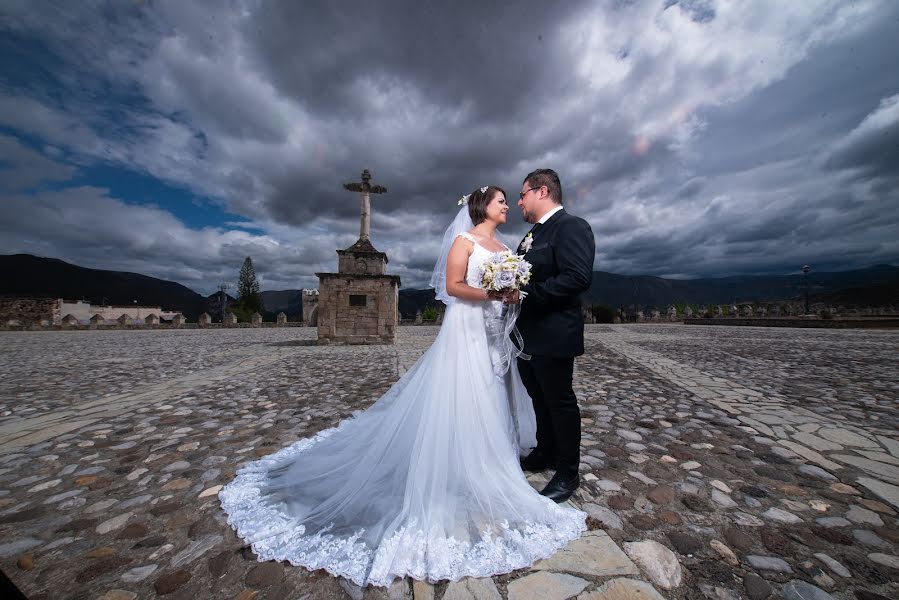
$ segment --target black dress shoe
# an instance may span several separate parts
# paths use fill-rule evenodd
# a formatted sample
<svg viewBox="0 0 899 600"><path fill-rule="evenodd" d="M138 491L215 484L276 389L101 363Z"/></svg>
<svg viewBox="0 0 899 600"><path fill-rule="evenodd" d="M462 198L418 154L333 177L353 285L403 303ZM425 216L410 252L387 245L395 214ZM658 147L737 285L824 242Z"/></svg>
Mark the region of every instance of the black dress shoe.
<svg viewBox="0 0 899 600"><path fill-rule="evenodd" d="M520 464L523 471L534 472L544 471L552 466L552 461L541 452L534 450L528 456L520 460Z"/></svg>
<svg viewBox="0 0 899 600"><path fill-rule="evenodd" d="M558 503L564 502L570 498L574 492L579 486L579 476L576 474L572 476L561 474L557 472L541 492L540 494Z"/></svg>

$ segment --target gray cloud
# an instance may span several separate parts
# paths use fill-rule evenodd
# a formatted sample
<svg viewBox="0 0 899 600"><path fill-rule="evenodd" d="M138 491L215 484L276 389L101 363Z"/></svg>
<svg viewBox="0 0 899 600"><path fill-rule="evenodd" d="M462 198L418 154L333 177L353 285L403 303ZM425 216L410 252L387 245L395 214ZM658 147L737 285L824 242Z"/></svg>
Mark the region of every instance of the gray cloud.
<svg viewBox="0 0 899 600"><path fill-rule="evenodd" d="M878 108L869 115L843 139L837 142L827 160L827 166L840 169L859 169L865 176L885 176L895 178L899 177L899 93L883 100Z"/></svg>
<svg viewBox="0 0 899 600"><path fill-rule="evenodd" d="M523 176L535 167L552 166L562 175L568 209L589 219L597 235L597 270L683 276L789 271L806 262L852 267L897 260L895 202L899 45L893 32L899 9L889 3L828 1L735 5L703 0L653 2L565 3L429 3L234 2L224 11L218 3L23 3L6 8L0 33L26 43L46 77L0 68L0 146L7 208L14 199L18 212L0 231L0 251L33 251L95 266L124 268L175 279L207 293L250 253L268 290L314 284L313 272L334 269L335 249L353 243L358 225L358 199L340 188L365 166L390 192L374 200L373 238L407 286L424 286L458 196L488 182L502 185L513 199ZM166 212L95 186L43 189L73 179L81 166L113 165L151 176L249 220L240 226L191 229ZM513 212L505 233L513 244L526 229ZM96 214L110 215L109 226L96 224ZM37 141L33 146L16 140L15 134Z"/></svg>
<svg viewBox="0 0 899 600"><path fill-rule="evenodd" d="M7 135L0 134L0 190L15 192L42 186L48 183L66 181L72 178L76 171L74 167L56 162L29 148L21 143L16 139Z"/></svg>

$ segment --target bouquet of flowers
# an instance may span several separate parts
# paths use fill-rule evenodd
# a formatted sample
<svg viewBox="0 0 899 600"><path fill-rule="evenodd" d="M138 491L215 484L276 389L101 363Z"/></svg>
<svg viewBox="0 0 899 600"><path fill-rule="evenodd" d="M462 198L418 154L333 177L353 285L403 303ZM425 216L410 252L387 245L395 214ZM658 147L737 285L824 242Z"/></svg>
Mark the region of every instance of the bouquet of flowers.
<svg viewBox="0 0 899 600"><path fill-rule="evenodd" d="M516 254L510 250L493 253L481 268L480 279L483 289L490 291L506 293L514 292L529 282L531 275L531 264L525 260L523 256Z"/></svg>

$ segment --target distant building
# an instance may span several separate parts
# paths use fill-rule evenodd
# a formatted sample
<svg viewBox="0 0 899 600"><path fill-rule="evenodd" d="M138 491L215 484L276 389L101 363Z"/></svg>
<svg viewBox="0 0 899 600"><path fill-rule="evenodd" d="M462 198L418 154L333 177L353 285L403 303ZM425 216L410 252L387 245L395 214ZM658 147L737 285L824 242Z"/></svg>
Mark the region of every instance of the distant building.
<svg viewBox="0 0 899 600"><path fill-rule="evenodd" d="M131 324L144 324L147 317L153 314L164 320L172 320L179 311L164 311L158 306L123 305L119 306L98 306L80 302L72 304L63 303L62 314L72 314L78 318L80 322L89 321L92 316L99 315L104 321L112 323L116 321L123 315L127 315L131 320ZM86 320L82 315L87 311Z"/></svg>
<svg viewBox="0 0 899 600"><path fill-rule="evenodd" d="M178 312L164 311L158 306L127 305L123 306L97 306L81 301L69 302L62 299L42 298L0 298L0 316L5 324L21 325L46 323L46 325L61 325L63 317L70 315L78 324L85 325L106 323L111 324L118 323L123 314L128 316L124 324L143 324L148 316L152 314L162 319L171 320Z"/></svg>

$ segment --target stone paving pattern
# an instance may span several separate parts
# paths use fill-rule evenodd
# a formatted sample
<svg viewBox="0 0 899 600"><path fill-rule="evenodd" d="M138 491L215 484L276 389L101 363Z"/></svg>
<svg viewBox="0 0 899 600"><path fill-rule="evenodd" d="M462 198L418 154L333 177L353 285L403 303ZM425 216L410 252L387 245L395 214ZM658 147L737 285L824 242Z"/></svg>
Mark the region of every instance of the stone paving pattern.
<svg viewBox="0 0 899 600"><path fill-rule="evenodd" d="M377 399L434 340L436 327L400 327L397 346L314 347L315 329L22 332L0 333L0 566L31 599L233 598L546 599L702 598L877 599L899 597L899 360L899 332L883 331L792 330L644 324L587 327L587 353L577 361L575 381L583 412L582 485L572 501L590 514L590 532L532 568L497 577L436 584L400 580L390 588L362 588L324 573L272 562L260 563L227 525L216 494L242 464L334 424ZM538 487L549 473L530 477Z"/></svg>

